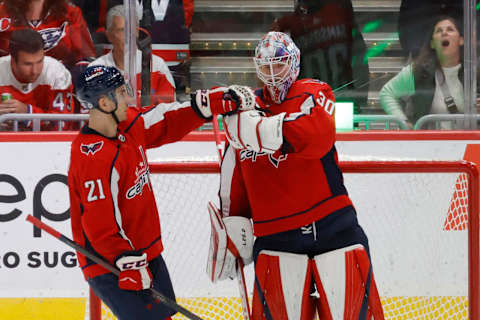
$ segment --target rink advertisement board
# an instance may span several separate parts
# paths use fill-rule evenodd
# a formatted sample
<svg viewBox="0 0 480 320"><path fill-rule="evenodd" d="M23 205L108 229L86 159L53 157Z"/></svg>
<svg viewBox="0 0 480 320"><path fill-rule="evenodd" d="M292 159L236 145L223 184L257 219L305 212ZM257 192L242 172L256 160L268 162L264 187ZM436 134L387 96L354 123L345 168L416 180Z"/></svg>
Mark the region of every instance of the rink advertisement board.
<svg viewBox="0 0 480 320"><path fill-rule="evenodd" d="M71 238L67 181L67 174L71 141L75 135L65 134L46 134L30 135L0 134L0 235L1 239L0 254L0 298L19 297L84 297L87 292L87 285L79 268L73 250L64 244L25 221L27 215L31 214ZM337 145L340 160L463 160L468 145L475 147L480 143L480 134L475 132L413 132L385 133L387 132L339 133ZM177 280L193 274L198 281L195 295L217 295L236 296L239 290L233 282L223 282L216 286L212 285L205 274L205 266L210 230L206 209L200 206L197 212L190 213L195 221L184 222L198 224L196 229L201 235L189 235L193 240L166 240L166 260L182 266L182 270L172 267L172 278L177 290L183 290L181 282ZM212 134L192 134L182 141L148 151L149 162L181 160L200 160L215 161L217 156ZM187 255L193 242L204 255L199 262L182 263L182 255ZM165 218L161 217L164 236L173 237L168 214ZM425 233L425 225L413 223L410 228L413 235ZM389 256L391 252L380 252L383 246L376 246L374 251L377 256ZM453 235L460 241L466 241L466 235ZM371 202L378 201L378 194L371 193ZM159 184L157 192L170 192L168 188L164 190ZM246 271L251 285L252 271ZM374 246L376 235L370 237ZM392 189L384 192L397 192ZM392 281L391 288L396 287Z"/></svg>

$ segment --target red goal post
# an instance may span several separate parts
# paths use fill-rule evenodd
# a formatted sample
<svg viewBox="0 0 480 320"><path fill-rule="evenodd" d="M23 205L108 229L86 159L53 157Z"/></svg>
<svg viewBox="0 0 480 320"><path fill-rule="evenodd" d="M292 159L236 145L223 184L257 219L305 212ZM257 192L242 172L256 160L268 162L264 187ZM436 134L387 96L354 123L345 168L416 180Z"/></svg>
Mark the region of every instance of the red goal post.
<svg viewBox="0 0 480 320"><path fill-rule="evenodd" d="M468 302L461 301L463 305L468 304L468 312L468 319L480 320L480 300L479 285L480 281L479 272L480 268L479 241L479 171L473 163L464 161L368 161L340 161L340 166L345 175L352 174L409 174L418 175L425 173L442 174L446 173L459 174L466 177L466 204L468 219L468 243L467 247L468 271ZM185 162L175 161L176 162L149 163L152 176L168 174L219 174L219 166L217 162L203 161L189 161ZM92 319L102 319L99 311L92 310ZM198 314L201 318L210 319L217 319L217 316L213 316L211 311L209 316ZM183 306L194 312L199 312L198 308L192 307L187 304ZM386 319L398 319L394 316L389 316L386 312ZM432 315L432 319L449 318ZM91 297L91 303L95 304L99 301ZM376 234L369 234L370 239L375 238ZM201 307L212 311L211 306ZM240 316L230 318L240 320ZM442 302L433 301L437 304ZM396 311L390 314L397 314ZM364 214L359 211L359 215ZM196 302L193 304L198 306Z"/></svg>

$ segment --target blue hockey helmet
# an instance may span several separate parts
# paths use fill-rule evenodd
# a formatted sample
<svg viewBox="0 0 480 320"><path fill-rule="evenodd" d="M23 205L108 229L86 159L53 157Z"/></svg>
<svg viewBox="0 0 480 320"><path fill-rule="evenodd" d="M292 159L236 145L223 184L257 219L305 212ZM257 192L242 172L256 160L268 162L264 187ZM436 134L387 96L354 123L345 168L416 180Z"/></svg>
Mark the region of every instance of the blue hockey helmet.
<svg viewBox="0 0 480 320"><path fill-rule="evenodd" d="M116 102L115 93L115 89L125 84L125 80L123 76L117 68L109 66L96 65L98 66L93 66L87 67L81 75L77 85L76 96L85 109L89 109L98 108L98 101L101 96L107 96Z"/></svg>

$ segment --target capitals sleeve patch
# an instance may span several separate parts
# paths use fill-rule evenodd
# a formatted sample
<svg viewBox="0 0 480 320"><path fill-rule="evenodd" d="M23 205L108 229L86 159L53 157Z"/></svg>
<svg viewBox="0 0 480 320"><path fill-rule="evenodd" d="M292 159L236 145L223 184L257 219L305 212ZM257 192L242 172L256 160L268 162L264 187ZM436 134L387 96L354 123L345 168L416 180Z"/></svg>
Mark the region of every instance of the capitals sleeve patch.
<svg viewBox="0 0 480 320"><path fill-rule="evenodd" d="M103 147L103 141L99 141L87 145L85 144L81 144L80 148L81 152L87 155L88 155L91 153L93 155Z"/></svg>

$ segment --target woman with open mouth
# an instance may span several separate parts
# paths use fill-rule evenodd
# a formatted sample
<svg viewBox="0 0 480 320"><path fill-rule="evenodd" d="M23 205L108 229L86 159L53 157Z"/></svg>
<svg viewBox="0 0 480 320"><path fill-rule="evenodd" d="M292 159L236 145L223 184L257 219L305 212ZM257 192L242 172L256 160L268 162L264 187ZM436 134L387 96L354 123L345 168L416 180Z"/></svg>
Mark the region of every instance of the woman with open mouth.
<svg viewBox="0 0 480 320"><path fill-rule="evenodd" d="M464 42L462 26L454 18L447 16L441 16L435 19L429 34L429 38L423 46L418 57L402 69L398 74L385 84L380 93L381 104L386 113L407 121L411 129L419 118L428 114L464 113L463 76L463 46ZM452 129L452 123L443 121L437 129ZM477 99L477 106L480 104Z"/></svg>

